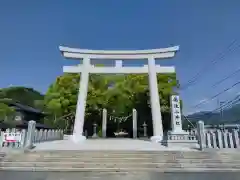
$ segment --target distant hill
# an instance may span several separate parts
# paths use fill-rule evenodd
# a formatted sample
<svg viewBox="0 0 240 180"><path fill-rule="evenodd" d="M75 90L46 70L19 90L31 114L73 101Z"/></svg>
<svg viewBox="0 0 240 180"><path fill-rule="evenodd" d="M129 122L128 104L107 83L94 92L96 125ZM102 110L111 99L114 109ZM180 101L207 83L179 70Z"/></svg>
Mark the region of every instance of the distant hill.
<svg viewBox="0 0 240 180"><path fill-rule="evenodd" d="M220 112L207 112L209 111L195 113L187 116L187 119L191 121L193 123L195 123L200 120L204 121L205 124L210 124L208 125L215 124L227 124L236 123L240 123L240 104L237 104L230 108L223 110L223 118L221 118L221 116Z"/></svg>
<svg viewBox="0 0 240 180"><path fill-rule="evenodd" d="M44 99L44 95L43 95L39 92L31 88L21 87L7 87L9 88L4 88L0 89L0 99L10 99L20 103L24 105L31 106L31 107L35 107L37 101L41 101Z"/></svg>

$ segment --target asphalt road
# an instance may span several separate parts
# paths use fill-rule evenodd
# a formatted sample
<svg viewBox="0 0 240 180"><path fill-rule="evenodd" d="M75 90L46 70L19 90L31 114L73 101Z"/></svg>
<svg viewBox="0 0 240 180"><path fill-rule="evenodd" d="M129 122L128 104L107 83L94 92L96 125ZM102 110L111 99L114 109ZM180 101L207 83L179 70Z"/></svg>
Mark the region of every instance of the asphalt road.
<svg viewBox="0 0 240 180"><path fill-rule="evenodd" d="M209 173L211 172L185 173L165 173L149 172L143 173L145 172L129 173L107 173L85 172L20 172L0 171L0 179L3 180L80 180L84 179L95 180L123 180L121 179L128 180L200 180L207 179L228 180L236 180L240 179L240 173L230 172L217 172Z"/></svg>

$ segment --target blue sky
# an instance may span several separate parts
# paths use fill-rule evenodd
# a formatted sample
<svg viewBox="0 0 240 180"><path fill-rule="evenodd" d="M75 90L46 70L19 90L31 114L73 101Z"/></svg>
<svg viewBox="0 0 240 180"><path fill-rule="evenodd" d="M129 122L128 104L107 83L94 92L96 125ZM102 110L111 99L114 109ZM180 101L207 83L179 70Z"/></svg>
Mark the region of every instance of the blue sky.
<svg viewBox="0 0 240 180"><path fill-rule="evenodd" d="M217 99L223 101L235 97L239 90L240 85L215 99L197 108L192 107L201 101L214 95L238 81L240 74L236 75L213 89L211 85L240 67L240 48L226 55L224 59L214 66L209 63L232 42L237 39L235 47L240 44L239 36L240 28L239 22L240 14L240 0L228 0L181 0L123 0L119 1L115 0L70 0L34 1L28 0L16 1L1 1L0 8L0 87L17 86L28 86L45 93L50 84L54 81L56 77L62 74L62 67L66 62L58 50L58 45L66 45L72 47L95 49L145 49L166 47L174 45L180 45L180 51L174 59L159 61L163 65L175 65L179 82L183 84L190 80L198 72L207 65L208 67L196 84L181 92L181 96L184 101L184 112L189 113L201 110L211 110L217 106Z"/></svg>

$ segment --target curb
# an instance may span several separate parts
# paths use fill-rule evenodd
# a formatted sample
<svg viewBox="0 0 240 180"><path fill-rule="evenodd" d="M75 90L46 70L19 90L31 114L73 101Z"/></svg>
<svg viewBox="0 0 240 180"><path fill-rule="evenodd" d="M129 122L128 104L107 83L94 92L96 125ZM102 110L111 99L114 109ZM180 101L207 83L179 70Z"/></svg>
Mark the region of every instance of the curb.
<svg viewBox="0 0 240 180"><path fill-rule="evenodd" d="M167 173L180 172L240 172L240 169L236 169L228 168L230 169L216 168L172 168L168 169L160 168L156 169L150 168L60 168L44 167L38 168L40 167L0 167L0 171L23 171L42 172L114 172L139 172L163 172Z"/></svg>

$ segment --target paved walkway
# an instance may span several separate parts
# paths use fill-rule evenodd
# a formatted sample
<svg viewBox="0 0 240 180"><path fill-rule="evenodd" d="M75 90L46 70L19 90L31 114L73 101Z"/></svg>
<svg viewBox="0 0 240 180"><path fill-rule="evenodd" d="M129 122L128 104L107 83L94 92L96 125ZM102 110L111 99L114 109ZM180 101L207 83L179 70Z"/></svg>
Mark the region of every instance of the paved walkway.
<svg viewBox="0 0 240 180"><path fill-rule="evenodd" d="M184 151L196 151L198 150L188 148L186 147L179 147L169 148L159 144L148 141L142 140L124 138L122 139L114 138L112 139L89 139L82 143L76 144L72 142L72 141L68 139L56 141L49 142L45 142L38 144L36 144L35 150L39 151L44 150L134 150L153 151L179 151L177 150Z"/></svg>
<svg viewBox="0 0 240 180"><path fill-rule="evenodd" d="M1 179L8 180L20 180L18 179L27 180L81 180L118 180L159 180L196 180L209 179L226 180L224 179L233 180L238 180L240 176L240 173L228 172L217 172L219 173L213 172L207 172L185 173L187 172L181 173L163 173L149 172L143 173L145 172L129 173L105 173L83 172L67 172L69 173L63 172L16 172L0 171L0 175Z"/></svg>

